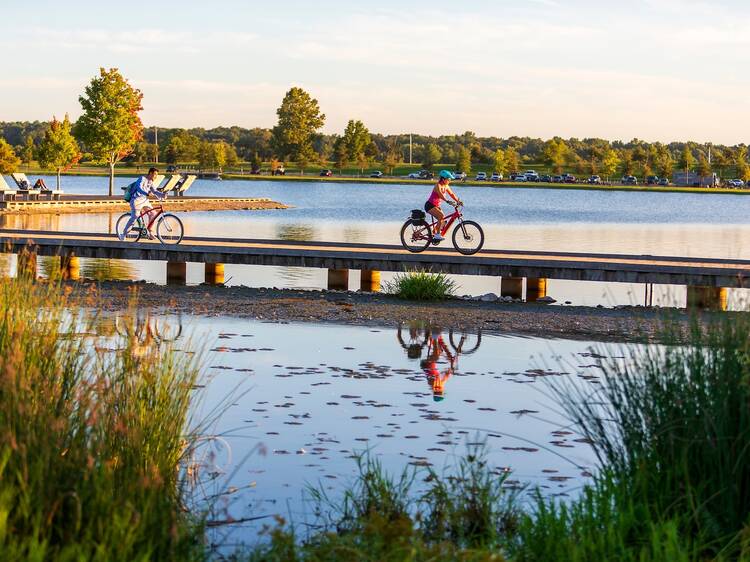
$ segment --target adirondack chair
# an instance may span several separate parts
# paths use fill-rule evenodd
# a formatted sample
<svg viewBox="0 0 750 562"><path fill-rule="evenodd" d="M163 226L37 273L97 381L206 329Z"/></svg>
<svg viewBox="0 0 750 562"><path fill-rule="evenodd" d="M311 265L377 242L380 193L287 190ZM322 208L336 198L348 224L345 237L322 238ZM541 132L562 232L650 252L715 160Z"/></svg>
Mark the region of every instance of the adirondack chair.
<svg viewBox="0 0 750 562"><path fill-rule="evenodd" d="M17 191L12 189L7 183L4 177L0 174L0 195L3 201L7 200L9 198L15 200L17 195Z"/></svg>
<svg viewBox="0 0 750 562"><path fill-rule="evenodd" d="M174 196L183 196L185 192L192 184L196 180L197 176L192 174L190 175L183 176L181 180L174 186L172 190Z"/></svg>
<svg viewBox="0 0 750 562"><path fill-rule="evenodd" d="M11 177L17 185L19 195L25 195L27 200L36 199L38 200L41 193L41 190L34 188L24 173L12 173Z"/></svg>

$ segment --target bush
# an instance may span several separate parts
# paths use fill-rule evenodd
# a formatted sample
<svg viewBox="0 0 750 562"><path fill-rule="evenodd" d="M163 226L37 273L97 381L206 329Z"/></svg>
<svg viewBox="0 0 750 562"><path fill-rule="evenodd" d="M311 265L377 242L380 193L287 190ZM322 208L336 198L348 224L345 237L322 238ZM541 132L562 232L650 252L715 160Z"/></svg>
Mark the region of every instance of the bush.
<svg viewBox="0 0 750 562"><path fill-rule="evenodd" d="M433 273L422 271L411 271L404 273L399 273L390 282L385 284L384 288L387 293L393 294L405 300L432 301L444 300L455 296L458 285L444 273Z"/></svg>
<svg viewBox="0 0 750 562"><path fill-rule="evenodd" d="M187 560L203 558L201 516L191 516L183 506L186 489L184 471L179 470L181 461L196 441L186 431L188 412L197 370L190 358L131 336L98 341L99 321L93 309L67 299L70 290L53 280L40 284L22 268L17 279L0 278L0 523L0 548L4 560Z"/></svg>

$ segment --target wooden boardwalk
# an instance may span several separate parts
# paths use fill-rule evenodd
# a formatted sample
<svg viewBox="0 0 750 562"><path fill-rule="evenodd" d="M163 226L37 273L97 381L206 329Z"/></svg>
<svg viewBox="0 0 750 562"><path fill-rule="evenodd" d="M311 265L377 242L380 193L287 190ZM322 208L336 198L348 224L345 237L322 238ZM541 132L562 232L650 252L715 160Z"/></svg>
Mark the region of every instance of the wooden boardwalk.
<svg viewBox="0 0 750 562"><path fill-rule="evenodd" d="M750 287L750 260L558 252L534 252L494 249L486 249L473 256L464 256L447 247L434 247L420 254L409 253L400 246L371 244L201 237L187 237L177 246L164 246L157 242L120 242L114 234L9 230L0 230L1 251L17 253L29 247L35 254L134 260L156 260L181 264L192 262L211 264L236 264L309 267L333 270L398 271L420 269L454 274L496 276L512 278L557 279L592 281L665 284L708 287Z"/></svg>

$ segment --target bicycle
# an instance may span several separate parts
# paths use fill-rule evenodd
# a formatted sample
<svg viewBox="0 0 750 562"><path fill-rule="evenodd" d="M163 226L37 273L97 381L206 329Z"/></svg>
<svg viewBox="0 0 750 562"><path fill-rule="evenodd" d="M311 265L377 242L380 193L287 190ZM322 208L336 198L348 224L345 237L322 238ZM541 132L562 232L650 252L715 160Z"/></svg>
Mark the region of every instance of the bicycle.
<svg viewBox="0 0 750 562"><path fill-rule="evenodd" d="M156 237L162 244L169 245L174 245L179 244L183 237L184 233L184 228L182 222L176 215L169 213L165 213L162 205L157 205L148 210L144 210L138 217L134 224L125 236L126 240L136 242L142 237L148 237L148 232L154 223L156 223ZM130 219L132 213L125 213L119 217L116 226L116 232L118 236L124 231L125 226ZM143 217L149 213L153 215L147 226Z"/></svg>
<svg viewBox="0 0 750 562"><path fill-rule="evenodd" d="M452 241L456 250L463 255L472 255L479 251L484 243L484 234L480 225L474 221L464 220L461 210L464 204L455 204L445 201L456 209L444 218L444 224L440 234L444 237L453 223L458 222L452 233ZM427 223L425 211L415 209L411 211L411 215L401 228L400 236L402 244L408 251L415 253L423 252L430 244L437 245L441 241L435 240L433 234L438 220L432 216L432 223Z"/></svg>

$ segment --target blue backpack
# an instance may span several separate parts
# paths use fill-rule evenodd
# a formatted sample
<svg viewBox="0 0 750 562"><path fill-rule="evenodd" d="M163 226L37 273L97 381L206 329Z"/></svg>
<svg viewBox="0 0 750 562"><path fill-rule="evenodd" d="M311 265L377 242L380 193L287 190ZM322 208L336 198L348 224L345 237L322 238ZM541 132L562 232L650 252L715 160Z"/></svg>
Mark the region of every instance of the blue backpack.
<svg viewBox="0 0 750 562"><path fill-rule="evenodd" d="M124 201L129 202L131 201L133 193L137 186L138 180L136 180L125 188L122 189L124 189L124 193L123 197Z"/></svg>

